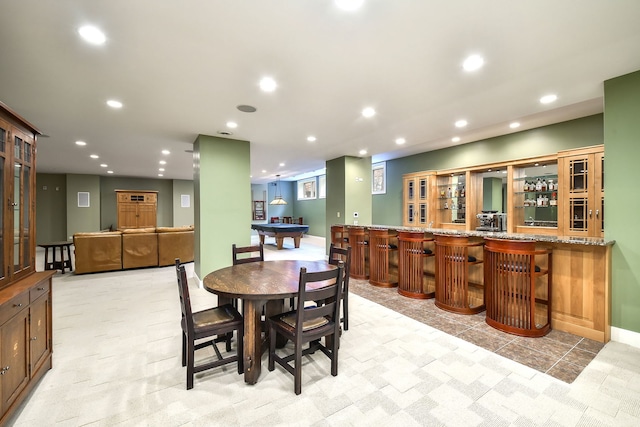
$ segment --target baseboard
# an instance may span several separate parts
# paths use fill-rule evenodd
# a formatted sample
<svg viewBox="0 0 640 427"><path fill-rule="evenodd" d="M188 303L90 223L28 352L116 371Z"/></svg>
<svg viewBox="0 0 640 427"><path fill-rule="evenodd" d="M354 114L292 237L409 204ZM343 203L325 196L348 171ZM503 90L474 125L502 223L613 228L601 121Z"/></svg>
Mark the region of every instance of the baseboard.
<svg viewBox="0 0 640 427"><path fill-rule="evenodd" d="M640 333L619 328L611 327L611 340L632 346L640 349Z"/></svg>

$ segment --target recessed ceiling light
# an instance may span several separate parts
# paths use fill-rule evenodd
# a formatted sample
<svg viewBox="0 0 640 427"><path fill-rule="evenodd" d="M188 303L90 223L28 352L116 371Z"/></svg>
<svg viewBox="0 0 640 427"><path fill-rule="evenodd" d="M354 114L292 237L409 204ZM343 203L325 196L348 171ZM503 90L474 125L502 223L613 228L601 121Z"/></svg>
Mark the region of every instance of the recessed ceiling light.
<svg viewBox="0 0 640 427"><path fill-rule="evenodd" d="M363 149L359 151L360 156L361 155L365 155L367 154L367 150Z"/></svg>
<svg viewBox="0 0 640 427"><path fill-rule="evenodd" d="M266 173L267 171L266 170L262 170L262 173Z"/></svg>
<svg viewBox="0 0 640 427"><path fill-rule="evenodd" d="M90 157L93 159L98 159L99 157L99 156L95 154L91 154Z"/></svg>
<svg viewBox="0 0 640 427"><path fill-rule="evenodd" d="M82 141L76 141L75 144L79 146L86 146L87 144L86 142Z"/></svg>
<svg viewBox="0 0 640 427"><path fill-rule="evenodd" d="M115 109L119 109L122 108L123 104L119 101L115 100L108 100L107 103L108 106Z"/></svg>
<svg viewBox="0 0 640 427"><path fill-rule="evenodd" d="M395 141L396 144L398 145L402 145L406 143L406 142L405 138L397 138Z"/></svg>
<svg viewBox="0 0 640 427"><path fill-rule="evenodd" d="M466 120L462 119L455 122L455 126L458 128L462 128L467 126L468 124L468 122Z"/></svg>
<svg viewBox="0 0 640 427"><path fill-rule="evenodd" d="M371 107L367 107L362 110L362 116L366 118L370 118L373 117L376 113L375 109Z"/></svg>
<svg viewBox="0 0 640 427"><path fill-rule="evenodd" d="M115 173L111 170L108 170L107 172L108 174L112 174Z"/></svg>
<svg viewBox="0 0 640 427"><path fill-rule="evenodd" d="M283 162L279 163L280 168L281 167L284 167L285 165L285 163L281 163Z"/></svg>
<svg viewBox="0 0 640 427"><path fill-rule="evenodd" d="M226 126L229 128L237 128L238 124L236 122L230 121L226 123Z"/></svg>
<svg viewBox="0 0 640 427"><path fill-rule="evenodd" d="M275 80L273 78L269 77L265 77L260 80L259 85L261 89L262 90L266 92L273 92L277 88L277 84Z"/></svg>
<svg viewBox="0 0 640 427"><path fill-rule="evenodd" d="M343 10L348 11L354 11L358 9L364 4L364 0L335 0L335 3L337 7Z"/></svg>
<svg viewBox="0 0 640 427"><path fill-rule="evenodd" d="M163 174L159 173L158 176L159 177L163 177Z"/></svg>
<svg viewBox="0 0 640 427"><path fill-rule="evenodd" d="M239 105L236 107L239 111L247 113L252 113L258 110L254 107L249 105Z"/></svg>
<svg viewBox="0 0 640 427"><path fill-rule="evenodd" d="M307 139L308 142L314 142L318 139L316 137L311 135L312 136L308 136Z"/></svg>
<svg viewBox="0 0 640 427"><path fill-rule="evenodd" d="M510 123L509 127L512 129L516 129L516 128L520 127L520 123L518 122L513 122L511 123Z"/></svg>
<svg viewBox="0 0 640 427"><path fill-rule="evenodd" d="M83 39L88 42L92 44L99 45L104 44L106 40L106 36L101 30L94 26L86 25L79 28L78 32Z"/></svg>
<svg viewBox="0 0 640 427"><path fill-rule="evenodd" d="M549 95L542 96L540 99L540 103L544 104L548 104L556 101L558 97L554 94L547 94Z"/></svg>
<svg viewBox="0 0 640 427"><path fill-rule="evenodd" d="M163 168L159 168L160 173L161 172L164 172L166 170Z"/></svg>
<svg viewBox="0 0 640 427"><path fill-rule="evenodd" d="M103 163L104 164L100 164L100 168L101 167L105 168L108 167L108 165Z"/></svg>
<svg viewBox="0 0 640 427"><path fill-rule="evenodd" d="M460 141L461 140L460 137L456 137L458 136L454 137L450 140L455 143Z"/></svg>
<svg viewBox="0 0 640 427"><path fill-rule="evenodd" d="M162 154L165 155L169 155L170 153L170 151L166 149L164 150L162 150Z"/></svg>
<svg viewBox="0 0 640 427"><path fill-rule="evenodd" d="M484 59L479 55L472 55L468 57L467 57L463 63L463 67L465 71L475 71L482 67L484 64Z"/></svg>
<svg viewBox="0 0 640 427"><path fill-rule="evenodd" d="M160 163L158 164L165 165L166 163L166 161L162 160L158 162Z"/></svg>

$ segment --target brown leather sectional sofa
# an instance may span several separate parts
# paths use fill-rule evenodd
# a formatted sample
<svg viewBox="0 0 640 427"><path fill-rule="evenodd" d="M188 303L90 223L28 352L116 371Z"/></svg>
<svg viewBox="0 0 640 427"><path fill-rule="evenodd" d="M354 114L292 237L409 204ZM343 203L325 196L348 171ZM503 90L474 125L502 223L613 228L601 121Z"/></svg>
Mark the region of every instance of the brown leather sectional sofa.
<svg viewBox="0 0 640 427"><path fill-rule="evenodd" d="M156 266L166 266L174 264L177 257L183 262L189 262L194 260L194 231L192 226L185 227L165 227L134 229L126 229L121 231L76 233L73 237L75 249L75 273L79 274L86 273Z"/></svg>

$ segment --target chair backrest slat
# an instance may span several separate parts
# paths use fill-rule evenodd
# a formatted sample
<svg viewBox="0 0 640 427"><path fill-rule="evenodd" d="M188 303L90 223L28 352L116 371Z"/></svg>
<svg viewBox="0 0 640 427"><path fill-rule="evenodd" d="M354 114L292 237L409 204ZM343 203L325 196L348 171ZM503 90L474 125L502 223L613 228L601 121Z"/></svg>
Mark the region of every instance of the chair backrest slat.
<svg viewBox="0 0 640 427"><path fill-rule="evenodd" d="M186 324L187 330L193 330L193 318L186 272L184 265L180 263L180 259L176 258L175 262L177 279L182 313L182 317Z"/></svg>

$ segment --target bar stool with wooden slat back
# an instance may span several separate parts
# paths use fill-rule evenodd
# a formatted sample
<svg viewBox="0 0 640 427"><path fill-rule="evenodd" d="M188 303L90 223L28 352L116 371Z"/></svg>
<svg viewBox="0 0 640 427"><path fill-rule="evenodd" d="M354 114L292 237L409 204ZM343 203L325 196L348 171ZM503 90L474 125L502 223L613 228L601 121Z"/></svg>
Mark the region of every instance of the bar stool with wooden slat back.
<svg viewBox="0 0 640 427"><path fill-rule="evenodd" d="M296 224L302 225L304 224L303 219L303 217L298 217L296 221Z"/></svg>
<svg viewBox="0 0 640 427"><path fill-rule="evenodd" d="M397 255L398 245L392 242L396 240L396 234L391 232L387 229L372 229L369 230L369 283L375 286L391 288L398 285L397 278L397 270L394 277L392 273L390 256L395 253Z"/></svg>
<svg viewBox="0 0 640 427"><path fill-rule="evenodd" d="M292 224L293 222L293 220L291 216L283 216L282 218L282 222L285 224Z"/></svg>
<svg viewBox="0 0 640 427"><path fill-rule="evenodd" d="M469 254L469 248L483 246L483 241L473 241L465 236L441 235L436 233L435 237L436 253L436 282L435 305L444 310L460 314L475 314L485 310L484 289L482 285L481 271L476 274L478 280L472 281L470 271L470 267L484 262Z"/></svg>
<svg viewBox="0 0 640 427"><path fill-rule="evenodd" d="M343 225L331 225L331 242L338 247L348 247L348 228Z"/></svg>
<svg viewBox="0 0 640 427"><path fill-rule="evenodd" d="M434 256L433 251L425 247L425 243L434 240L431 238L427 238L423 232L418 232L400 231L398 234L398 294L408 297L419 299L426 299L433 298L435 294L435 290L431 290L425 276L425 271L424 267L425 259Z"/></svg>
<svg viewBox="0 0 640 427"><path fill-rule="evenodd" d="M536 249L536 241L501 240L485 238L485 284L486 292L487 324L499 330L516 335L528 337L540 337L546 335L551 329L552 249Z"/></svg>
<svg viewBox="0 0 640 427"><path fill-rule="evenodd" d="M278 217L271 217L270 219L270 223L280 223L280 218Z"/></svg>
<svg viewBox="0 0 640 427"><path fill-rule="evenodd" d="M351 260L351 267L350 274L352 278L357 279L367 280L369 276L367 269L368 247L367 230L361 226L348 226L349 245L352 247Z"/></svg>

